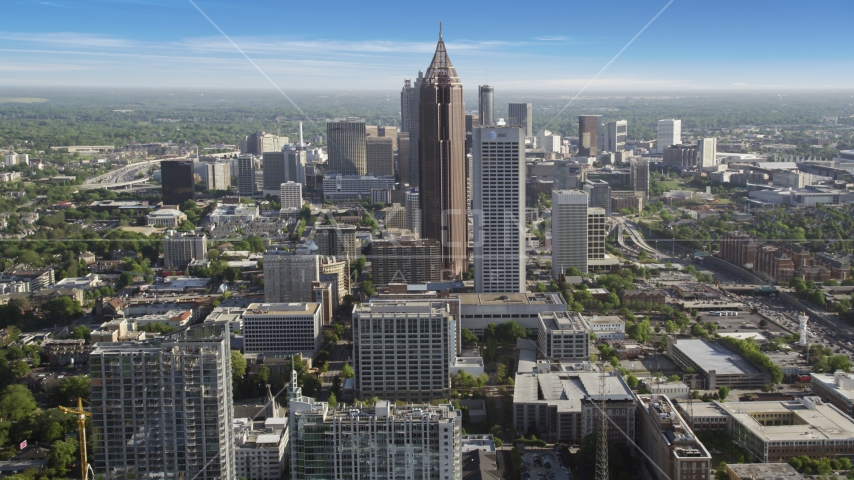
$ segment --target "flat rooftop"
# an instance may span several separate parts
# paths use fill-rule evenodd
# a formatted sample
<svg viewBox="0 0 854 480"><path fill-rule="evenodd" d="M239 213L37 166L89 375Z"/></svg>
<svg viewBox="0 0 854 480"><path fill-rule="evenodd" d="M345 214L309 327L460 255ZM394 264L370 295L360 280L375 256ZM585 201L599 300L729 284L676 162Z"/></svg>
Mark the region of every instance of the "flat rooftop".
<svg viewBox="0 0 854 480"><path fill-rule="evenodd" d="M582 316L574 312L543 312L538 315L545 328L552 331L564 331L583 332L587 330L587 324Z"/></svg>
<svg viewBox="0 0 854 480"><path fill-rule="evenodd" d="M558 412L581 411L582 401L597 401L601 399L599 392L600 388L600 373L590 372L551 372L538 374L517 374L514 395L514 403L546 403L557 407ZM605 399L615 401L635 401L631 390L622 378L618 376L610 375L606 377Z"/></svg>
<svg viewBox="0 0 854 480"><path fill-rule="evenodd" d="M741 355L720 344L712 343L699 339L680 339L672 347L677 349L705 372L714 370L717 375L757 374L762 372Z"/></svg>
<svg viewBox="0 0 854 480"><path fill-rule="evenodd" d="M563 304L562 299L559 294L525 293L477 293L473 294L459 294L461 305L491 305L496 306L517 304L522 305L545 304Z"/></svg>
<svg viewBox="0 0 854 480"><path fill-rule="evenodd" d="M251 303L246 310L243 316L270 315L314 315L320 307L320 303Z"/></svg>
<svg viewBox="0 0 854 480"><path fill-rule="evenodd" d="M836 440L849 439L854 440L854 420L832 405L821 402L816 403L814 410L807 407L799 399L790 401L728 402L719 405L734 419L746 427L756 436L765 441L806 440ZM764 414L790 414L793 425L786 425L764 426L757 421L758 416Z"/></svg>
<svg viewBox="0 0 854 480"><path fill-rule="evenodd" d="M837 384L836 377L833 373L829 374L819 373L811 373L812 380L822 383L825 388L832 391L837 395L848 400L854 400L854 390L847 389L844 385ZM854 379L854 375L850 374L839 373L840 376L844 376L846 380L849 379ZM845 382L843 383L847 384L850 382Z"/></svg>
<svg viewBox="0 0 854 480"><path fill-rule="evenodd" d="M727 468L739 478L743 480L762 479L773 479L784 478L787 480L804 480L805 477L787 463L754 463L750 464L727 464Z"/></svg>

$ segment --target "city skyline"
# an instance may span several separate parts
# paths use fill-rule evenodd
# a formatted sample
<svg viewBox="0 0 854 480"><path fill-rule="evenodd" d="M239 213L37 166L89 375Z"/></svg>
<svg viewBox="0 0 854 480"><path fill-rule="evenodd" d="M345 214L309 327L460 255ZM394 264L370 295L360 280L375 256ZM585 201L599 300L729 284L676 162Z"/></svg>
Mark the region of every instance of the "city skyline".
<svg viewBox="0 0 854 480"><path fill-rule="evenodd" d="M265 1L253 1L246 10L267 9L271 15L242 15L230 5L202 2L172 3L144 0L14 1L5 6L9 22L0 32L5 47L0 50L0 85L214 88L270 88L270 84L200 12L210 17L282 90L346 88L361 90L395 89L424 65L419 58L432 51L437 18L414 23L401 21L410 13L407 9L375 15L345 4L322 22L290 22L287 35L280 34L278 5ZM590 85L591 90L638 89L844 88L854 67L844 48L848 2L828 0L805 12L789 1L770 8L725 1L712 11L688 2L674 2ZM530 11L606 19L609 28L590 33L551 27L520 28L500 5L466 4L455 18L444 19L448 49L454 52L463 84L489 84L500 90L579 90L668 3L645 1L622 6L619 15L612 15L603 5L569 5L547 2L529 5ZM317 12L309 5L288 6L287 16L310 18ZM105 15L135 18L140 21L106 24L98 19ZM794 35L785 27L797 23L799 32L821 29L822 36ZM722 30L740 32L734 36L718 35ZM485 22L466 21L475 14ZM735 17L729 14L734 8L743 14Z"/></svg>

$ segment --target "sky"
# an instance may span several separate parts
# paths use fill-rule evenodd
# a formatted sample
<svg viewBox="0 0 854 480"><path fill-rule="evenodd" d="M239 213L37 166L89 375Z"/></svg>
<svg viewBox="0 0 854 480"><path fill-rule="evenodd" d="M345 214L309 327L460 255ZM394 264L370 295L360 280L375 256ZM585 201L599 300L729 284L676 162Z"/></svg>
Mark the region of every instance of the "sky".
<svg viewBox="0 0 854 480"><path fill-rule="evenodd" d="M396 90L428 66L437 41L440 20L449 55L465 86L487 83L505 91L656 90L834 89L854 87L854 58L850 23L854 9L852 0L776 1L738 0L478 1L387 2L252 0L3 0L0 30L0 86L93 87L160 87L195 89L368 90Z"/></svg>

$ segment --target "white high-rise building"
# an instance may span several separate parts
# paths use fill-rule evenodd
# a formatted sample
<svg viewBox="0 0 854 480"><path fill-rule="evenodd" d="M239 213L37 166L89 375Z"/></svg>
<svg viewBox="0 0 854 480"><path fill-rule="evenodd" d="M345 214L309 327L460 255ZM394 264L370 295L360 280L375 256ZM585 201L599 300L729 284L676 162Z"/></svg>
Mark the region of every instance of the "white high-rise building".
<svg viewBox="0 0 854 480"><path fill-rule="evenodd" d="M560 153L561 149L561 137L552 133L551 131L545 130L536 135L537 146L542 149L547 153Z"/></svg>
<svg viewBox="0 0 854 480"><path fill-rule="evenodd" d="M406 192L405 198L406 218L406 227L414 234L420 234L421 230L421 214L419 193L418 189L414 188Z"/></svg>
<svg viewBox="0 0 854 480"><path fill-rule="evenodd" d="M588 196L586 192L578 190L553 190L552 195L552 274L555 279L571 267L575 268L584 273L588 271L587 233L588 217Z"/></svg>
<svg viewBox="0 0 854 480"><path fill-rule="evenodd" d="M474 126L473 131L472 151L473 161L472 181L473 185L473 194L475 293L516 292L526 292L525 269L525 143L524 130L519 127L484 127Z"/></svg>
<svg viewBox="0 0 854 480"><path fill-rule="evenodd" d="M206 189L211 190L228 190L231 184L231 175L229 163L219 162L209 163L205 165L205 179Z"/></svg>
<svg viewBox="0 0 854 480"><path fill-rule="evenodd" d="M7 154L5 160L5 166L11 166L19 164L25 165L29 165L29 158L28 154L17 154L14 152L10 152L12 153Z"/></svg>
<svg viewBox="0 0 854 480"><path fill-rule="evenodd" d="M310 302L312 293L311 283L320 280L320 256L313 254L298 254L276 250L269 250L264 255L264 284L265 302L271 303L294 302Z"/></svg>
<svg viewBox="0 0 854 480"><path fill-rule="evenodd" d="M238 193L242 196L254 196L257 189L256 183L254 163L254 159L252 155L246 154L239 156L237 161L238 173Z"/></svg>
<svg viewBox="0 0 854 480"><path fill-rule="evenodd" d="M656 149L657 153L663 154L666 147L681 144L681 120L677 119L664 119L658 121L657 134L657 140Z"/></svg>
<svg viewBox="0 0 854 480"><path fill-rule="evenodd" d="M146 478L236 479L233 427L232 386L229 338L224 325L204 324L144 342L98 343L89 356L91 430L93 450L89 458L96 477L115 479Z"/></svg>
<svg viewBox="0 0 854 480"><path fill-rule="evenodd" d="M301 209L303 204L302 191L302 184L291 181L280 184L280 194L281 208L282 210L291 209Z"/></svg>
<svg viewBox="0 0 854 480"><path fill-rule="evenodd" d="M701 168L713 167L717 164L716 157L716 151L717 139L713 137L709 138L703 138L699 140L699 154L698 163Z"/></svg>
<svg viewBox="0 0 854 480"><path fill-rule="evenodd" d="M617 120L602 125L602 134L600 140L600 151L617 152L621 152L625 151L627 135L627 120Z"/></svg>
<svg viewBox="0 0 854 480"><path fill-rule="evenodd" d="M317 354L321 345L323 311L321 303L251 303L242 316L242 328L244 339L244 352L249 353L288 355L299 353L305 358L310 358Z"/></svg>
<svg viewBox="0 0 854 480"><path fill-rule="evenodd" d="M455 361L456 324L447 304L443 302L411 304L401 302L393 304L361 304L356 306L353 312L353 351L355 378L355 391L357 398L369 398L374 396L385 399L422 402L437 399L449 398L450 392L450 367ZM395 368L387 368L392 362ZM414 344L412 338L418 338Z"/></svg>
<svg viewBox="0 0 854 480"><path fill-rule="evenodd" d="M207 246L206 242L207 238L205 234L187 233L183 233L170 230L163 239L164 257L164 266L167 268L184 269L194 260L201 260L205 259L207 251Z"/></svg>

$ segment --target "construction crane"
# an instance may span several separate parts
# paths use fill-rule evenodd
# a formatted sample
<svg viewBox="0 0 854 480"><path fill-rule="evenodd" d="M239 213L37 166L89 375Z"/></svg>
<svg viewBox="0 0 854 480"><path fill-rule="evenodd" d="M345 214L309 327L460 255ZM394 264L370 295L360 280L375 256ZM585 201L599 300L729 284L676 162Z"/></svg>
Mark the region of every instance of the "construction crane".
<svg viewBox="0 0 854 480"><path fill-rule="evenodd" d="M78 404L77 409L59 406L60 410L65 413L74 414L78 416L78 435L80 456L81 472L82 480L86 480L89 466L87 460L86 442L85 429L86 417L92 414L83 410L83 399L78 396Z"/></svg>
<svg viewBox="0 0 854 480"><path fill-rule="evenodd" d="M608 422L606 414L606 410L607 406L606 401L607 393L605 364L603 362L599 388L600 397L599 418L596 460L596 480L609 480L608 437Z"/></svg>

